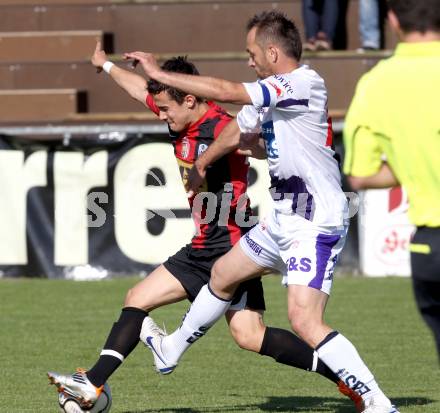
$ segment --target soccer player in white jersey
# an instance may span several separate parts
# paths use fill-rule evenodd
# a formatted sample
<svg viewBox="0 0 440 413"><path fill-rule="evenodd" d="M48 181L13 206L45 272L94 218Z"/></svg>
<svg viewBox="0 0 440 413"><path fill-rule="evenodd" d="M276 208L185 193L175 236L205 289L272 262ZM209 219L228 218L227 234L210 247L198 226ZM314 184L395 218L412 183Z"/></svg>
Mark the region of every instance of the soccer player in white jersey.
<svg viewBox="0 0 440 413"><path fill-rule="evenodd" d="M239 145L239 132L261 132L268 159L274 208L267 218L248 232L231 250L213 265L211 281L199 293L181 325L173 334L162 337L147 329L142 331L141 339L149 344L159 362L174 366L187 348L207 331L227 310L236 287L240 282L261 275L265 269L276 269L282 272L288 295L288 315L293 331L315 349L322 360L352 389L363 398L363 413L389 413L397 411L383 392L351 342L324 322L323 315L330 292L334 267L345 241L347 229L347 200L341 188L339 167L332 145L331 126L327 118L327 94L323 79L314 71L299 64L301 53L301 41L294 23L275 10L254 16L248 24L247 41L248 62L261 80L253 83L234 83L220 79L176 74L160 70L152 54L140 52L127 53L125 58L138 60L149 77L192 94L220 101L246 105L239 114L224 130L222 135L197 161L189 183L189 190L196 190L210 163Z"/></svg>

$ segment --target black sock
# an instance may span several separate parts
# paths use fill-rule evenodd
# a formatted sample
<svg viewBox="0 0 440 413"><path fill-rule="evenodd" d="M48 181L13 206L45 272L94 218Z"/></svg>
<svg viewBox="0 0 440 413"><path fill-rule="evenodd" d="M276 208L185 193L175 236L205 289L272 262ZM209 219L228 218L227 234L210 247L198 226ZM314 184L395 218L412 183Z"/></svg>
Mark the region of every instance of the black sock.
<svg viewBox="0 0 440 413"><path fill-rule="evenodd" d="M315 354L315 350L294 334L286 330L270 327L266 327L266 329L262 345L259 354L271 357L280 363L308 371L315 371L335 383L339 383L339 379ZM313 370L314 356L317 360L316 369Z"/></svg>
<svg viewBox="0 0 440 413"><path fill-rule="evenodd" d="M118 321L114 323L103 349L103 352L110 350L118 354L113 355L109 354L101 354L97 362L86 374L91 383L98 387L104 384L107 380L120 365L125 358L134 350L138 343L143 320L149 314L143 310L132 307L127 307L122 309L120 317Z"/></svg>

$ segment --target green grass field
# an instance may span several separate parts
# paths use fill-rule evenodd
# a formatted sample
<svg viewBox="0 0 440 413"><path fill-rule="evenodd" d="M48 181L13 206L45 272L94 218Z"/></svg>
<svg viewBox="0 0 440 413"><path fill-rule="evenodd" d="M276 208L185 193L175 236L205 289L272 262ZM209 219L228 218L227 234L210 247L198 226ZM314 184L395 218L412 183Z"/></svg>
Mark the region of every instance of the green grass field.
<svg viewBox="0 0 440 413"><path fill-rule="evenodd" d="M170 412L192 413L219 412L329 412L348 413L354 411L352 404L337 392L333 383L313 373L308 373L275 363L271 359L240 350L231 340L223 319L185 355L179 367L170 377L160 377L153 371L151 354L140 345L110 380L113 396L113 413L131 413ZM55 388L47 385L46 370L70 372L77 367L91 367L99 353L111 325L119 315L125 291L138 280L131 278L97 282L78 282L39 280L0 280L0 413L57 412ZM384 389L398 405L402 413L423 412L440 412L440 372L431 335L416 312L409 279L396 278L372 279L338 277L335 282L326 320L352 340ZM268 309L265 318L267 325L288 327L284 289L280 286L278 277L266 277L264 282ZM158 323L164 321L169 331L177 326L187 306L187 301L153 312Z"/></svg>

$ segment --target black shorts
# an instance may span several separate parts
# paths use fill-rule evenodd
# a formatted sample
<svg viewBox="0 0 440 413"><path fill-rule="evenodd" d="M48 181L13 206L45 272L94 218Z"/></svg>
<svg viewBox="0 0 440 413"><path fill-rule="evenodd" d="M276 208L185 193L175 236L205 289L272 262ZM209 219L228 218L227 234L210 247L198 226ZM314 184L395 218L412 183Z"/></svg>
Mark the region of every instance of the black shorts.
<svg viewBox="0 0 440 413"><path fill-rule="evenodd" d="M163 264L168 271L181 283L188 295L188 299L192 302L195 298L203 286L208 283L211 275L211 270L216 260L226 253L229 249L214 252L210 251L193 249L189 243L174 255L168 258ZM265 306L264 293L260 277L243 282L237 289L231 305L237 304L241 299L244 293L247 293L245 306L255 310L265 310Z"/></svg>
<svg viewBox="0 0 440 413"><path fill-rule="evenodd" d="M411 242L413 244L427 248L428 250L424 252L411 252L411 267L413 279L424 281L440 283L440 227L418 227Z"/></svg>

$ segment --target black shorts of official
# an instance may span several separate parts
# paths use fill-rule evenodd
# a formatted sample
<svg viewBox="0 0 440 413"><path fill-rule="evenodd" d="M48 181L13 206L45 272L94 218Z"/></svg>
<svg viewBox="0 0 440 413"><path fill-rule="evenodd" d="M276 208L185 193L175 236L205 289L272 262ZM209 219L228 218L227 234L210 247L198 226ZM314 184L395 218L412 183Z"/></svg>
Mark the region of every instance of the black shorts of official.
<svg viewBox="0 0 440 413"><path fill-rule="evenodd" d="M195 298L203 286L208 283L211 275L211 270L216 260L229 251L229 249L216 251L198 250L193 248L189 243L174 255L168 258L163 264L166 269L180 282L188 295L188 299L192 302ZM264 294L261 277L258 277L244 282L239 286L233 298L232 304L238 303L245 292L247 292L247 296L246 307L255 310L266 310L265 305Z"/></svg>
<svg viewBox="0 0 440 413"><path fill-rule="evenodd" d="M432 330L435 338L439 357L440 357L440 227L433 228L429 227L418 227L411 243L419 246L419 252L411 251L411 263L412 279L415 298L420 312L424 320Z"/></svg>
<svg viewBox="0 0 440 413"><path fill-rule="evenodd" d="M417 227L416 233L411 241L411 244L420 245L428 248L430 250L423 252L411 252L411 263L412 277L418 280L434 282L440 283L440 227L426 227Z"/></svg>

